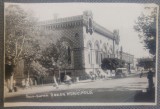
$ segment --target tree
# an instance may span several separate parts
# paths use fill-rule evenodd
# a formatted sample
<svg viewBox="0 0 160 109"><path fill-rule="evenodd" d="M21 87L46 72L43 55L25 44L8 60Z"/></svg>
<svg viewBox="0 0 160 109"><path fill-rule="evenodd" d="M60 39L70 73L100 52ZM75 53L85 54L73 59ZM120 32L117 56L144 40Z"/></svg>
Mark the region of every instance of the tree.
<svg viewBox="0 0 160 109"><path fill-rule="evenodd" d="M53 70L57 70L57 66L56 65L57 61L56 61L58 57L58 52L55 44L51 43L52 44L49 44L46 48L42 50L40 58L38 60L41 65L46 68L50 70L52 71L49 73L53 73Z"/></svg>
<svg viewBox="0 0 160 109"><path fill-rule="evenodd" d="M16 66L19 60L24 59L26 60L26 62L33 59L38 52L37 51L39 50L39 46L38 42L36 38L37 35L38 37L38 33L35 27L37 22L35 21L38 19L36 19L29 13L25 11L20 7L17 5L9 5L5 10L5 56L7 57L11 57L12 63L13 64Z"/></svg>
<svg viewBox="0 0 160 109"><path fill-rule="evenodd" d="M151 58L140 58L139 60L138 58L138 62L137 66L139 67L143 67L144 69L155 68L155 63L153 59Z"/></svg>
<svg viewBox="0 0 160 109"><path fill-rule="evenodd" d="M31 64L32 69L35 71L35 74L32 75L43 76L47 76L48 75L47 70L46 68L41 65L38 61L33 61Z"/></svg>
<svg viewBox="0 0 160 109"><path fill-rule="evenodd" d="M157 8L155 7L156 8L152 8L152 10L150 14L148 15L142 14L142 15L138 17L137 21L135 23L134 27L135 31L139 33L139 38L142 39L142 43L143 43L145 48L149 50L149 53L153 55L154 57L156 53L156 24L157 12ZM151 9L150 7L146 7L145 9Z"/></svg>
<svg viewBox="0 0 160 109"><path fill-rule="evenodd" d="M71 63L71 49L68 45L68 42L64 40L63 41L63 36L61 39L57 41L56 46L58 52L58 56L55 61L58 63L62 63L61 66L58 66L64 69L69 68ZM65 38L68 40L70 39Z"/></svg>
<svg viewBox="0 0 160 109"><path fill-rule="evenodd" d="M116 58L106 58L102 60L101 68L104 70L116 70L116 68L124 67L125 63L124 61Z"/></svg>
<svg viewBox="0 0 160 109"><path fill-rule="evenodd" d="M67 45L66 44L64 40L63 42L61 39L57 40L56 44L54 44L54 42L49 44L42 52L42 54L39 60L40 63L46 68L58 67L59 68L65 68L69 66L68 63L69 65L69 55L71 55L67 53L70 52L67 50L69 50Z"/></svg>

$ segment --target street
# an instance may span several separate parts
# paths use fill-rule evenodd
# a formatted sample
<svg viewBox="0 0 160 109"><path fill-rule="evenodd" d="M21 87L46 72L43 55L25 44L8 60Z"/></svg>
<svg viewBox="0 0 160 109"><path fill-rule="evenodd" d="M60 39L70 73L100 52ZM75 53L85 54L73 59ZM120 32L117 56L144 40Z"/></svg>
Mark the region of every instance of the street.
<svg viewBox="0 0 160 109"><path fill-rule="evenodd" d="M150 94L152 95L147 95L147 93L148 93L146 89L148 86L148 81L146 77L139 78L138 76L136 77L120 78L116 79L112 79L108 80L109 79L97 80L93 81L89 80L85 81L80 81L79 83L75 83L71 85L67 85L65 84L59 85L59 88L55 88L52 84L48 85L39 86L35 87L31 87L27 89L22 89L17 92L9 93L8 92L5 96L5 102L25 102L29 101L36 102L154 102L154 93Z"/></svg>

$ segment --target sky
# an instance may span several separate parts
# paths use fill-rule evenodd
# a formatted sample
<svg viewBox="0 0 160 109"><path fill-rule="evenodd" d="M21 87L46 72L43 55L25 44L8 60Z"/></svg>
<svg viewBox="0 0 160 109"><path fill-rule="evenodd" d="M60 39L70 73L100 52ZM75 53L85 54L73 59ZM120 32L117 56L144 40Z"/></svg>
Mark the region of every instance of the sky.
<svg viewBox="0 0 160 109"><path fill-rule="evenodd" d="M59 19L60 18L79 15L83 14L83 11L89 10L92 11L93 15L93 20L99 24L112 32L115 28L119 30L120 40L120 46L124 47L123 48L123 51L134 55L135 58L148 57L149 55L148 50L144 50L144 46L138 36L138 33L134 30L133 26L135 25L135 22L139 16L143 13L147 14L151 11L149 9L145 9L143 8L147 6L154 7L157 5L151 4L137 4L131 3L133 4L115 3L37 3L31 4L25 3L27 4L16 3L19 5L25 10L30 12L41 21L45 20L54 19L54 15L57 14ZM10 3L5 4L5 6L11 5L10 4Z"/></svg>

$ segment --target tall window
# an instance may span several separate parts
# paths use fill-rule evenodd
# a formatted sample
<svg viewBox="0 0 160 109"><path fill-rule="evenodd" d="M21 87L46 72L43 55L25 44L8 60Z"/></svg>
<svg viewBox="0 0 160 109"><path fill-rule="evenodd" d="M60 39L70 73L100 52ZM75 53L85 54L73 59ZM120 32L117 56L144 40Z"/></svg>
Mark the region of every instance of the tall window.
<svg viewBox="0 0 160 109"><path fill-rule="evenodd" d="M72 55L71 51L71 47L70 47L68 42L64 41L63 40L61 47L62 47L61 50L64 56L64 58L66 62L66 63L71 64L71 53Z"/></svg>
<svg viewBox="0 0 160 109"><path fill-rule="evenodd" d="M92 21L90 17L89 20L89 28L92 28Z"/></svg>
<svg viewBox="0 0 160 109"><path fill-rule="evenodd" d="M89 43L88 50L88 58L89 64L92 64L92 47L91 43Z"/></svg>
<svg viewBox="0 0 160 109"><path fill-rule="evenodd" d="M99 50L98 52L99 48L99 45L97 43L95 46L95 52L96 60L96 64L99 64L99 60L100 62L99 57Z"/></svg>
<svg viewBox="0 0 160 109"><path fill-rule="evenodd" d="M90 65L91 63L90 56L90 52L88 55L88 59Z"/></svg>
<svg viewBox="0 0 160 109"><path fill-rule="evenodd" d="M71 51L69 45L68 48L68 64L71 64Z"/></svg>
<svg viewBox="0 0 160 109"><path fill-rule="evenodd" d="M107 48L108 47L104 46L104 58L107 58Z"/></svg>
<svg viewBox="0 0 160 109"><path fill-rule="evenodd" d="M96 50L96 64L98 64L98 50Z"/></svg>
<svg viewBox="0 0 160 109"><path fill-rule="evenodd" d="M103 59L103 54L101 52L101 63Z"/></svg>

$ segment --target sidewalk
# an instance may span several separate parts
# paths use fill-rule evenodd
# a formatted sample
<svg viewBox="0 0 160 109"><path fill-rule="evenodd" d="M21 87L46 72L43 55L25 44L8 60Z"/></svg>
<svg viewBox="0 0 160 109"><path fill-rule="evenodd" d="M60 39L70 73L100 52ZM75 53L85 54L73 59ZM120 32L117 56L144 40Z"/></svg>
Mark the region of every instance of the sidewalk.
<svg viewBox="0 0 160 109"><path fill-rule="evenodd" d="M4 93L5 97L11 97L20 95L24 94L39 93L43 92L56 91L63 90L74 89L74 88L78 83L78 85L86 83L93 82L92 80L84 80L82 81L78 81L80 82L73 83L70 85L68 85L64 83L61 83L58 87L60 88L56 88L56 85L55 87L54 83L47 84L34 86L31 86L27 88L22 88L18 87L18 91L16 92L11 92L13 93L6 92Z"/></svg>
<svg viewBox="0 0 160 109"><path fill-rule="evenodd" d="M93 87L93 84L98 82L98 83L100 82L99 86L102 82L103 84L103 81L110 81L108 80L112 81L112 79L114 79L113 80L117 78L112 78L111 79L107 78L103 78L105 79L90 80L92 79L86 80L82 80L78 82L74 83L70 85L68 85L64 83L60 84L59 87L60 88L56 88L54 84L55 83L41 85L33 86L26 88L18 88L18 90L19 91L10 93L6 92L5 95L5 97L8 97L18 95L25 94L38 93L51 91L55 91L66 90L74 89L77 88L75 89L82 88L87 88L87 85L89 88L91 84ZM133 74L131 75L127 76L130 77L131 77L139 75L137 74ZM119 78L122 79L126 79L124 78ZM118 78L117 80L119 80Z"/></svg>

